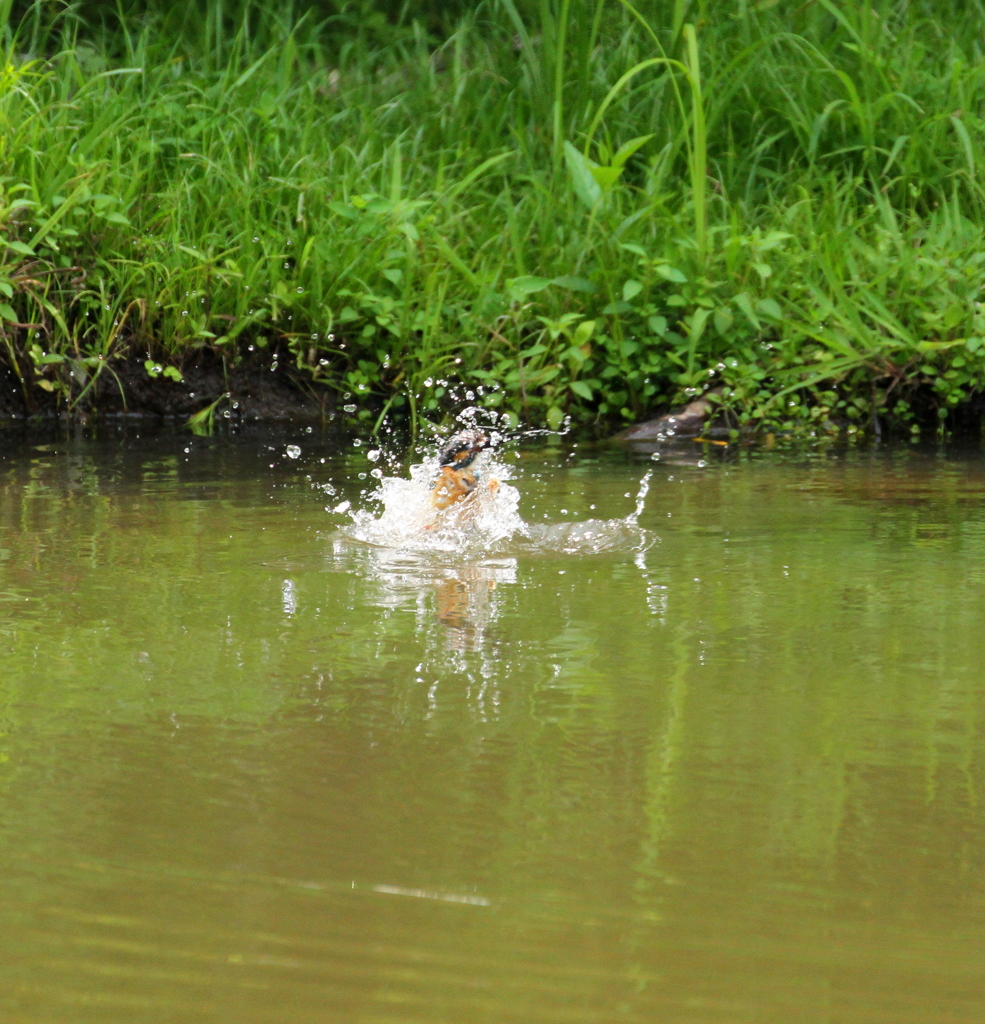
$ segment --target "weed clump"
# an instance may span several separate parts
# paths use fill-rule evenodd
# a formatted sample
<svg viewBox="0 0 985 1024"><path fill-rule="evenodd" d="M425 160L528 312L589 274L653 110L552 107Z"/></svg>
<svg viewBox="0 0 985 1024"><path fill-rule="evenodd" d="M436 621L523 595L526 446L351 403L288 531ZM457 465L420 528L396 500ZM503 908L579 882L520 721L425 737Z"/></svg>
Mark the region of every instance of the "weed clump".
<svg viewBox="0 0 985 1024"><path fill-rule="evenodd" d="M7 14L0 91L0 356L16 377L25 409L84 410L123 361L139 355L149 377L181 390L187 369L205 355L229 365L269 352L271 367L332 390L363 422L441 414L450 382L510 421L614 428L709 391L736 428L821 430L886 423L917 431L945 423L984 388L985 347L982 149L984 12L967 4L749 5L703 9L626 0L564 0L527 6L504 0L434 18L370 7L332 12L245 0L230 7L144 4L128 13L96 5L87 23L70 10L52 19L43 4Z"/></svg>

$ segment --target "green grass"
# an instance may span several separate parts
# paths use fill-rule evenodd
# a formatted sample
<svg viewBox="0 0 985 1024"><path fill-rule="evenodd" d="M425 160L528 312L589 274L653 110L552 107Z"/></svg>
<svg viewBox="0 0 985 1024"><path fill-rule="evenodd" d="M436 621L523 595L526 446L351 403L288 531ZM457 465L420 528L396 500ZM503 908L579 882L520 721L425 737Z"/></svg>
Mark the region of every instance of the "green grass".
<svg viewBox="0 0 985 1024"><path fill-rule="evenodd" d="M565 417L606 430L714 387L737 424L821 430L830 421L943 421L985 381L983 147L985 10L978 3L815 3L630 4L628 0L496 0L436 28L405 13L390 22L365 5L324 16L285 4L174 5L86 22L70 9L53 19L46 4L8 21L0 95L1 351L30 397L46 389L71 409L86 406L94 377L135 352L175 377L205 349L232 361L260 345L352 399L362 420L440 414L451 383L478 389L478 399L518 420L556 425Z"/></svg>

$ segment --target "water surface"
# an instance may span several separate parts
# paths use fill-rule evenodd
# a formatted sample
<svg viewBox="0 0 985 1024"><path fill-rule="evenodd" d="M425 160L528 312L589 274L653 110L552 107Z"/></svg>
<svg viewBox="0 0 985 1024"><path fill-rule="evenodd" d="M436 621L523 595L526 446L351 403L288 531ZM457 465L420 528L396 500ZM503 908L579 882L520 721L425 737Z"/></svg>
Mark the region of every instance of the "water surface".
<svg viewBox="0 0 985 1024"><path fill-rule="evenodd" d="M643 473L654 470L640 525L654 542L587 555L534 544L458 557L357 545L338 532L348 517L327 511L373 484L364 446L341 451L316 433L209 439L126 436L3 440L0 462L0 1019L6 1024L432 1022L980 1023L985 1017L985 764L982 747L985 706L985 473L980 456L899 450L794 456L652 460L617 451L556 446L518 452L512 476L526 523L566 524L630 515Z"/></svg>

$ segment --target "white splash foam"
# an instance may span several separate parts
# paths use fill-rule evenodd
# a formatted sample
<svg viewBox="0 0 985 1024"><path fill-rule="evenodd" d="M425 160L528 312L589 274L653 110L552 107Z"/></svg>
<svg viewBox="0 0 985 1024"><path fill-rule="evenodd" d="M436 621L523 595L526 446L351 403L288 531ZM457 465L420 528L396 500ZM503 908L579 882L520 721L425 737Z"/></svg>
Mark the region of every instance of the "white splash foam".
<svg viewBox="0 0 985 1024"><path fill-rule="evenodd" d="M463 554L498 550L515 535L524 533L526 528L518 512L520 493L508 483L511 469L489 453L481 453L475 460L472 467L478 479L478 486L467 498L442 511L433 508L431 502L431 482L438 471L438 459L434 457L411 467L410 478L382 477L375 498L383 510L379 517L364 509L352 512L352 524L343 529L344 535L367 544L410 551Z"/></svg>
<svg viewBox="0 0 985 1024"><path fill-rule="evenodd" d="M461 555L554 552L570 554L593 554L618 550L641 551L651 546L658 538L638 525L649 487L651 471L642 478L633 512L620 519L528 524L519 515L520 492L509 482L513 468L496 458L495 452L482 452L473 463L479 486L465 499L440 512L431 506L431 483L438 470L437 455L410 468L410 478L382 477L374 499L383 509L379 516L364 508L349 512L353 522L340 530L344 537L373 546L423 554Z"/></svg>

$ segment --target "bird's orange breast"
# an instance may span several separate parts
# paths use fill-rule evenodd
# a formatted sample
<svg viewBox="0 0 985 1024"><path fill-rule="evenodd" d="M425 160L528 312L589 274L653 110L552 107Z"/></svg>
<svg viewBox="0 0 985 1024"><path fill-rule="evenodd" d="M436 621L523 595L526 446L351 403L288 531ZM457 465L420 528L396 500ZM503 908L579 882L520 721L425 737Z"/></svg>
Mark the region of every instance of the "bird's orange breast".
<svg viewBox="0 0 985 1024"><path fill-rule="evenodd" d="M476 488L476 477L470 470L457 470L450 466L444 466L440 470L432 485L431 503L433 507L439 510L446 509L466 496Z"/></svg>

